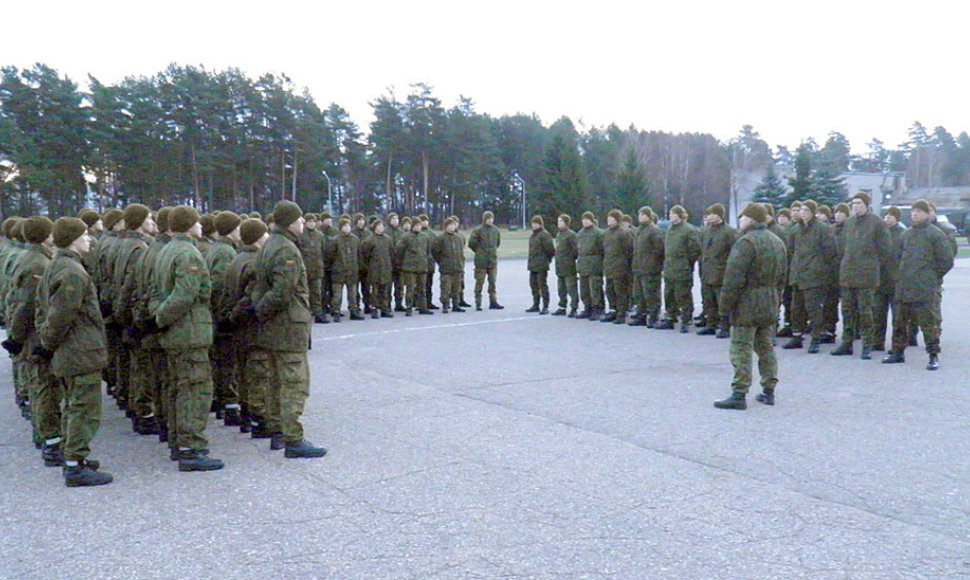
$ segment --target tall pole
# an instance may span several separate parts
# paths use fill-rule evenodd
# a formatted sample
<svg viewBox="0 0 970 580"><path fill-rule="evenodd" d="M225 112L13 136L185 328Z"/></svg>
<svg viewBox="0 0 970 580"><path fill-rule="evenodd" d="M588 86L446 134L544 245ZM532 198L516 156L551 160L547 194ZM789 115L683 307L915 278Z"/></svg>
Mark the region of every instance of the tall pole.
<svg viewBox="0 0 970 580"><path fill-rule="evenodd" d="M328 185L328 205L327 209L328 213L333 214L332 186L331 178L329 176L326 171L322 171L322 175L324 176L327 181Z"/></svg>

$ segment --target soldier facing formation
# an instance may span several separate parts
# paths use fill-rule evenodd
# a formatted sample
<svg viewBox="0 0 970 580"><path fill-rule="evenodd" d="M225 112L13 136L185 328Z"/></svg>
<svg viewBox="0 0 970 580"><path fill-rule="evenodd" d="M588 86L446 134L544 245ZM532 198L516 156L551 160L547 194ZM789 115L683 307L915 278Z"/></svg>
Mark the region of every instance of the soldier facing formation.
<svg viewBox="0 0 970 580"><path fill-rule="evenodd" d="M334 228L330 214L304 214L298 205L283 200L266 219L223 211L205 217L189 206L152 210L137 203L101 214L85 209L78 218L9 218L2 223L0 298L8 337L2 344L12 357L16 404L31 422L33 440L46 466L61 466L67 487L102 485L113 481L88 454L101 420L101 381L139 435L158 436L181 471L221 470L223 462L211 456L206 431L210 414L291 458L321 458L327 451L307 441L300 419L311 387L307 351L312 323L341 322L344 303L352 321L395 317L393 313L432 315L431 281L438 266L442 313L464 313L465 245L474 252L474 307L480 312L487 280L488 309L502 309L497 292L497 251L502 239L488 210L466 243L455 215L445 219L440 235L431 232L428 217L341 215ZM684 207L672 206L666 232L651 207L640 207L634 219L618 210L608 212L603 230L593 212L583 212L577 233L568 214L558 215L553 238L542 216L533 216L527 265L533 302L526 312L549 314L551 299L547 276L554 262L558 295L557 316L686 332L731 339L732 395L714 404L721 409L744 409L751 380L751 353L757 352L763 372L758 402L773 406L777 372L773 349L775 335L789 338L783 347L818 353L822 344L834 343L839 301L842 305L842 340L832 355L852 355L854 340L861 340L861 359L884 350L889 316L892 312L891 348L882 363L905 363L904 351L922 330L931 370L939 369L942 279L953 266L955 241L935 223L935 206L922 200L912 205L913 226L904 228L898 208L889 207L883 220L873 216L865 193L832 210L808 200L774 212L767 206L752 203L742 212L740 232L726 224L722 204L707 207L701 230L690 224ZM702 312L695 320L692 288L696 265L701 282Z"/></svg>

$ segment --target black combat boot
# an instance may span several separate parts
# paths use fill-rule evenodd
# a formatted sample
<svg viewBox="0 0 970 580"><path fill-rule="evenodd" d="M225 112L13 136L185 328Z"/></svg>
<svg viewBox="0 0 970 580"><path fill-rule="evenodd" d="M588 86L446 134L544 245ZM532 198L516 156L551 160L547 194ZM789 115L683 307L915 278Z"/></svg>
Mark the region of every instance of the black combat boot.
<svg viewBox="0 0 970 580"><path fill-rule="evenodd" d="M147 417L140 417L135 419L134 424L134 431L140 435L157 435L159 432L159 426L156 417L154 415Z"/></svg>
<svg viewBox="0 0 970 580"><path fill-rule="evenodd" d="M449 308L447 305L443 304L441 311L441 313L446 314L450 312Z"/></svg>
<svg viewBox="0 0 970 580"><path fill-rule="evenodd" d="M459 305L457 306L453 306L452 311L456 313L463 313L467 310Z"/></svg>
<svg viewBox="0 0 970 580"><path fill-rule="evenodd" d="M42 458L44 461L45 466L50 467L64 466L64 457L60 442L48 445L45 443L42 447Z"/></svg>
<svg viewBox="0 0 970 580"><path fill-rule="evenodd" d="M738 392L734 392L732 395L725 399L713 402L715 407L721 409L744 410L747 408L745 394Z"/></svg>
<svg viewBox="0 0 970 580"><path fill-rule="evenodd" d="M843 343L833 350L830 354L834 356L844 356L853 354L853 348L851 343Z"/></svg>
<svg viewBox="0 0 970 580"><path fill-rule="evenodd" d="M228 408L225 410L224 421L224 426L239 426L242 422L242 416L240 410L237 408Z"/></svg>
<svg viewBox="0 0 970 580"><path fill-rule="evenodd" d="M827 332L823 332L821 340L821 344L835 344L836 340L834 333Z"/></svg>
<svg viewBox="0 0 970 580"><path fill-rule="evenodd" d="M730 338L730 330L726 328L720 328L717 330L716 337L718 339L723 339Z"/></svg>
<svg viewBox="0 0 970 580"><path fill-rule="evenodd" d="M697 335L716 335L717 331L713 328L707 327L708 328L704 328L701 330L696 332Z"/></svg>
<svg viewBox="0 0 970 580"><path fill-rule="evenodd" d="M350 320L355 321L361 321L365 320L365 317L359 312L361 311L354 310L350 312Z"/></svg>
<svg viewBox="0 0 970 580"><path fill-rule="evenodd" d="M590 321L598 321L601 317L602 314L597 310L591 310L588 319Z"/></svg>
<svg viewBox="0 0 970 580"><path fill-rule="evenodd" d="M332 321L335 323L340 323L341 321L341 316L343 316L339 313L334 313L332 316Z"/></svg>
<svg viewBox="0 0 970 580"><path fill-rule="evenodd" d="M628 324L630 326L647 326L646 314L638 313L638 314L630 317Z"/></svg>
<svg viewBox="0 0 970 580"><path fill-rule="evenodd" d="M769 406L773 406L775 403L775 399L773 391L764 391L756 396L756 401Z"/></svg>
<svg viewBox="0 0 970 580"><path fill-rule="evenodd" d="M540 308L539 307L539 299L535 298L531 307L525 310L525 312L530 313L535 313L539 312Z"/></svg>
<svg viewBox="0 0 970 580"><path fill-rule="evenodd" d="M279 450L285 448L285 443L284 438L282 433L278 432L272 434L270 438L270 450Z"/></svg>
<svg viewBox="0 0 970 580"><path fill-rule="evenodd" d="M803 348L803 340L802 336L793 336L790 340L781 347L784 349L798 349Z"/></svg>
<svg viewBox="0 0 970 580"><path fill-rule="evenodd" d="M559 307L561 308L559 308L550 314L552 314L552 316L565 316L567 313L565 308Z"/></svg>
<svg viewBox="0 0 970 580"><path fill-rule="evenodd" d="M480 299L476 299L475 308L476 311L482 311L481 301Z"/></svg>
<svg viewBox="0 0 970 580"><path fill-rule="evenodd" d="M578 313L576 308L572 308L567 316L568 318L572 318L574 319L578 317Z"/></svg>
<svg viewBox="0 0 970 580"><path fill-rule="evenodd" d="M78 465L72 466L63 466L63 475L66 487L81 487L105 485L112 482L113 478L111 474L100 472L91 468L88 462L78 462Z"/></svg>
<svg viewBox="0 0 970 580"><path fill-rule="evenodd" d="M210 471L222 469L225 466L221 460L208 457L208 450L200 451L180 449L178 453L178 469L182 472L205 471Z"/></svg>
<svg viewBox="0 0 970 580"><path fill-rule="evenodd" d="M667 318L655 323L653 326L654 329L670 330L675 328L675 320L668 318Z"/></svg>
<svg viewBox="0 0 970 580"><path fill-rule="evenodd" d="M411 317L412 315L412 309L410 308L406 308L405 311L405 316L407 317Z"/></svg>
<svg viewBox="0 0 970 580"><path fill-rule="evenodd" d="M432 315L435 313L431 310L427 309L420 309L419 308L418 313L422 315Z"/></svg>
<svg viewBox="0 0 970 580"><path fill-rule="evenodd" d="M491 303L490 301L489 309L496 310L500 310L504 309L504 306L503 306L496 301L492 301Z"/></svg>
<svg viewBox="0 0 970 580"><path fill-rule="evenodd" d="M167 422L164 421L159 422L158 440L163 443L168 441L168 435L169 435Z"/></svg>
<svg viewBox="0 0 970 580"><path fill-rule="evenodd" d="M380 314L381 319L382 318L392 318L394 317L393 313L389 310L382 310Z"/></svg>
<svg viewBox="0 0 970 580"><path fill-rule="evenodd" d="M617 311L611 311L606 313L600 318L600 322L606 323L611 322L615 320L617 316Z"/></svg>
<svg viewBox="0 0 970 580"><path fill-rule="evenodd" d="M622 313L618 313L613 321L613 324L618 325L626 324L626 315Z"/></svg>
<svg viewBox="0 0 970 580"><path fill-rule="evenodd" d="M315 458L324 456L328 451L324 448L315 446L310 442L305 439L298 442L286 444L284 454L285 458Z"/></svg>
<svg viewBox="0 0 970 580"><path fill-rule="evenodd" d="M859 357L863 360L871 360L871 350L869 346L863 344L862 348L861 357Z"/></svg>
<svg viewBox="0 0 970 580"><path fill-rule="evenodd" d="M819 352L819 348L820 342L818 339L812 338L809 346L807 350L808 354L814 354Z"/></svg>
<svg viewBox="0 0 970 580"><path fill-rule="evenodd" d="M267 424L262 417L253 416L251 422L251 429L250 436L254 439L263 439L270 438L271 434L268 430Z"/></svg>
<svg viewBox="0 0 970 580"><path fill-rule="evenodd" d="M887 356L882 359L882 364L892 364L905 363L905 357L903 353L890 352Z"/></svg>
<svg viewBox="0 0 970 580"><path fill-rule="evenodd" d="M683 322L681 325L680 329L680 333L684 333L685 334L689 332L690 331L688 322Z"/></svg>
<svg viewBox="0 0 970 580"><path fill-rule="evenodd" d="M372 310L371 314L371 318L374 319L379 319L380 317L380 310L376 308Z"/></svg>
<svg viewBox="0 0 970 580"><path fill-rule="evenodd" d="M580 319L588 319L591 315L591 311L587 310L583 310L575 316L575 318Z"/></svg>
<svg viewBox="0 0 970 580"><path fill-rule="evenodd" d="M926 369L929 371L934 371L939 369L940 365L938 355L934 353L929 355L929 360Z"/></svg>
<svg viewBox="0 0 970 580"><path fill-rule="evenodd" d="M540 315L544 315L549 314L549 308L548 310L549 301L548 297L544 298L543 298L541 310L539 312Z"/></svg>

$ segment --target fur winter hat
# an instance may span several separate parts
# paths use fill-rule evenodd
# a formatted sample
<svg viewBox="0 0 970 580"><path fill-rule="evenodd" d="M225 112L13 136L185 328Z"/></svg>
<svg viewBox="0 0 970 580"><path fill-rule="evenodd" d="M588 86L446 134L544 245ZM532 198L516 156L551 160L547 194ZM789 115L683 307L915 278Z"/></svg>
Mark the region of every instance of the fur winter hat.
<svg viewBox="0 0 970 580"><path fill-rule="evenodd" d="M842 202L842 203L837 204L833 210L833 214L836 213L842 213L847 216L851 215L851 211L847 203Z"/></svg>
<svg viewBox="0 0 970 580"><path fill-rule="evenodd" d="M22 218L14 216L15 217L10 217L4 220L0 226L3 236L8 239L12 239L12 232L13 228Z"/></svg>
<svg viewBox="0 0 970 580"><path fill-rule="evenodd" d="M176 233L185 233L196 223L203 221L198 212L195 208L188 206L178 206L173 209L169 215L169 229Z"/></svg>
<svg viewBox="0 0 970 580"><path fill-rule="evenodd" d="M711 214L717 215L723 220L725 217L725 210L724 206L720 203L715 203L707 208L706 213Z"/></svg>
<svg viewBox="0 0 970 580"><path fill-rule="evenodd" d="M540 215L536 215L531 218L531 223L535 224L539 224L542 227L544 227L544 220L542 216Z"/></svg>
<svg viewBox="0 0 970 580"><path fill-rule="evenodd" d="M864 204L868 207L871 202L870 196L866 193L862 191L858 191L851 199L853 200L858 199L862 200Z"/></svg>
<svg viewBox="0 0 970 580"><path fill-rule="evenodd" d="M170 228L169 220L173 208L168 206L159 209L156 216L156 222L159 232L167 232Z"/></svg>
<svg viewBox="0 0 970 580"><path fill-rule="evenodd" d="M342 230L344 226L344 225L348 225L352 226L351 222L349 219L341 218L338 222L337 226L338 230Z"/></svg>
<svg viewBox="0 0 970 580"><path fill-rule="evenodd" d="M688 214L686 210L680 205L675 205L670 209L670 213L675 213L680 216L682 220L687 220Z"/></svg>
<svg viewBox="0 0 970 580"><path fill-rule="evenodd" d="M150 214L150 209L145 205L137 203L132 203L127 206L124 211L123 216L125 223L125 228L128 230L135 230L141 227Z"/></svg>
<svg viewBox="0 0 970 580"><path fill-rule="evenodd" d="M124 212L116 208L111 208L104 212L101 217L103 225L106 231L111 231L118 222L122 220L124 216Z"/></svg>
<svg viewBox="0 0 970 580"><path fill-rule="evenodd" d="M81 210L77 217L83 221L89 228L95 225L102 217L96 211L86 208Z"/></svg>
<svg viewBox="0 0 970 580"><path fill-rule="evenodd" d="M78 218L68 217L61 217L56 220L52 227L52 231L55 245L59 248L65 248L71 245L73 242L86 233L88 228L84 222Z"/></svg>
<svg viewBox="0 0 970 580"><path fill-rule="evenodd" d="M52 233L53 224L47 217L41 216L33 216L23 220L21 227L24 239L28 242L36 244L43 243Z"/></svg>
<svg viewBox="0 0 970 580"><path fill-rule="evenodd" d="M617 209L611 209L607 214L607 218L611 218L611 217L618 222L622 219L622 215L623 215L621 211Z"/></svg>
<svg viewBox="0 0 970 580"><path fill-rule="evenodd" d="M899 222L902 218L902 212L897 206L893 205L886 208L886 215L892 215Z"/></svg>
<svg viewBox="0 0 970 580"><path fill-rule="evenodd" d="M403 226L406 222L409 226L412 222L411 217L405 216L400 219L400 225Z"/></svg>
<svg viewBox="0 0 970 580"><path fill-rule="evenodd" d="M787 208L783 208L778 211L777 216L779 217L783 216L785 217L790 221L792 218L791 214L791 210Z"/></svg>
<svg viewBox="0 0 970 580"><path fill-rule="evenodd" d="M226 236L238 227L242 220L238 215L231 211L222 211L215 216L214 221L214 225L217 232L220 236Z"/></svg>
<svg viewBox="0 0 970 580"><path fill-rule="evenodd" d="M832 216L832 212L830 208L826 205L821 205L817 207L816 213L822 213L826 217L826 221L831 220Z"/></svg>
<svg viewBox="0 0 970 580"><path fill-rule="evenodd" d="M920 199L913 203L911 207L914 210L920 210L927 213L930 213L930 204L926 200Z"/></svg>
<svg viewBox="0 0 970 580"><path fill-rule="evenodd" d="M490 219L494 219L494 213L491 211L484 211L482 215L482 220L483 224L486 220Z"/></svg>
<svg viewBox="0 0 970 580"><path fill-rule="evenodd" d="M816 212L818 205L814 200L805 200L802 204L803 207L808 207L811 211L813 215Z"/></svg>
<svg viewBox="0 0 970 580"><path fill-rule="evenodd" d="M750 203L741 213L741 217L748 217L760 223L766 222L767 218L767 212L763 205L759 203Z"/></svg>
<svg viewBox="0 0 970 580"><path fill-rule="evenodd" d="M563 214L559 215L558 220L562 220L565 224L567 228L571 225L571 217L567 214Z"/></svg>
<svg viewBox="0 0 970 580"><path fill-rule="evenodd" d="M763 203L764 206L766 210L769 217L774 217L775 214L773 206L769 203Z"/></svg>
<svg viewBox="0 0 970 580"><path fill-rule="evenodd" d="M254 244L257 241L268 231L266 224L261 220L257 218L250 218L241 222L240 227L240 234L243 244L248 245Z"/></svg>
<svg viewBox="0 0 970 580"><path fill-rule="evenodd" d="M593 222L595 224L597 221L596 215L589 211L585 211L581 216L582 221L583 220L589 220Z"/></svg>
<svg viewBox="0 0 970 580"><path fill-rule="evenodd" d="M202 235L205 237L209 237L213 235L216 231L215 224L215 216L211 214L200 215L199 221L202 227Z"/></svg>
<svg viewBox="0 0 970 580"><path fill-rule="evenodd" d="M273 214L274 220L276 225L282 228L286 228L303 216L301 208L295 203L286 200L282 200L277 203L274 209Z"/></svg>

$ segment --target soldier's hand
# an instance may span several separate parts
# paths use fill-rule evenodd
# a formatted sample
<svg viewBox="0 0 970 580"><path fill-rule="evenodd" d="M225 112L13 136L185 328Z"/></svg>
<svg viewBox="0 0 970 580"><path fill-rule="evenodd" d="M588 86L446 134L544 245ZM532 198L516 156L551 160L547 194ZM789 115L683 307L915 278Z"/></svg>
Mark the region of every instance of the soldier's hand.
<svg viewBox="0 0 970 580"><path fill-rule="evenodd" d="M13 356L17 356L22 352L24 345L20 343L8 338L1 343L0 344L5 350Z"/></svg>

